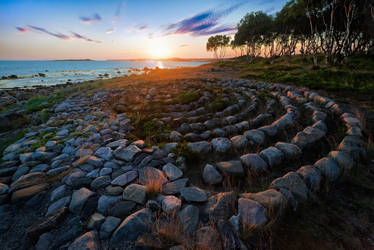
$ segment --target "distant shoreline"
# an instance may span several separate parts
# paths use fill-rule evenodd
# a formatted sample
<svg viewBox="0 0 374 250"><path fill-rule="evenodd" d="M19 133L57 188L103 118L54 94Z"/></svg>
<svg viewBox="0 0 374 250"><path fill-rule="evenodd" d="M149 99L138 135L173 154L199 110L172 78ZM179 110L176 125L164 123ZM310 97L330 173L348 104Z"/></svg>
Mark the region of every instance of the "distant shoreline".
<svg viewBox="0 0 374 250"><path fill-rule="evenodd" d="M183 62L187 62L191 61L200 62L204 61L211 62L218 60L214 58L163 58L159 59L147 58L140 58L138 59L105 59L101 60L91 59L37 59L11 60L1 59L0 61L168 61ZM231 58L226 58L229 59Z"/></svg>

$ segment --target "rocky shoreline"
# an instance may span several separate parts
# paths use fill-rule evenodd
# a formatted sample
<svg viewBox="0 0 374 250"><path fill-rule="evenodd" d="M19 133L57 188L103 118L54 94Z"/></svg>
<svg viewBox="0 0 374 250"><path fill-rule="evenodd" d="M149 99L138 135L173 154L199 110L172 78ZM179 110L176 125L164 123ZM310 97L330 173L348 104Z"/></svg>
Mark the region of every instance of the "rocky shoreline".
<svg viewBox="0 0 374 250"><path fill-rule="evenodd" d="M34 127L21 138L4 150L0 167L0 213L5 215L0 218L0 244L6 249L79 249L89 247L93 249L129 249L146 248L195 249L203 248L234 249L249 249L259 243L250 237L254 232L262 230L281 218L285 211L295 211L311 197L319 195L324 186L329 186L358 166L365 155L364 127L361 121L341 104L306 89L282 85L230 79L187 79L175 81L140 82L120 88L94 89L89 92L71 93L67 99L52 106L49 119ZM57 86L24 91L17 101L30 95L66 87ZM9 96L17 95L17 90L7 90Z"/></svg>

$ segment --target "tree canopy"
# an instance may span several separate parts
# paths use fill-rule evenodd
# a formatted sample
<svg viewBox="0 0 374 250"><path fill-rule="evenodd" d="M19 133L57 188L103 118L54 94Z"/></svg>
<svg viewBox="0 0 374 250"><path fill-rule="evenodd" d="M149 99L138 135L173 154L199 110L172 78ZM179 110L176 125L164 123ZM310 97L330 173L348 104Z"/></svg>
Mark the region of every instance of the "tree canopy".
<svg viewBox="0 0 374 250"><path fill-rule="evenodd" d="M215 55L216 58L223 58L225 55L225 48L229 46L231 38L229 36L223 35L215 35L217 36L213 36L209 37L206 47L207 51L213 51Z"/></svg>
<svg viewBox="0 0 374 250"><path fill-rule="evenodd" d="M349 56L359 53L367 53L374 48L374 0L291 0L285 4L281 10L277 12L275 16L269 15L261 11L248 13L241 19L237 26L237 31L231 44L234 49L238 48L246 54L248 60L252 61L258 56L274 58L281 56L289 56L297 54L307 55L311 55L313 59L313 64L317 63L317 55L320 54L324 55L326 64L333 64L344 63ZM218 46L216 40L218 36L215 36L208 39L207 50L216 52L218 47L229 46L229 43L222 43Z"/></svg>

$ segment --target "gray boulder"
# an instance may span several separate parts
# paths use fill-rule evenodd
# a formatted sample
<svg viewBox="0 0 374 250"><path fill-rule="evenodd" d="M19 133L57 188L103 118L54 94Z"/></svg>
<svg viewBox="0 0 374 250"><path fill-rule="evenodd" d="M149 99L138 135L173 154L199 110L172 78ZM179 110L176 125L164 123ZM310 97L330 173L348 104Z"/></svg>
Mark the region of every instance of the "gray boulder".
<svg viewBox="0 0 374 250"><path fill-rule="evenodd" d="M308 194L308 189L306 185L303 180L298 173L294 172L289 172L289 173L272 181L271 185L270 183L270 188L278 189L283 188L290 190L297 200L302 201L302 202L307 200Z"/></svg>
<svg viewBox="0 0 374 250"><path fill-rule="evenodd" d="M262 158L257 154L245 154L240 157L240 159L243 165L248 168L252 171L256 173L258 173L266 171L268 167L267 163L265 162L263 158Z"/></svg>
<svg viewBox="0 0 374 250"><path fill-rule="evenodd" d="M173 164L171 163L166 163L168 164L164 165L162 169L164 173L165 173L168 178L168 179L172 181L177 179L183 176L183 172Z"/></svg>
<svg viewBox="0 0 374 250"><path fill-rule="evenodd" d="M204 213L208 215L211 220L228 219L232 214L235 209L236 196L234 192L230 191L232 192L227 192L219 193L210 197L205 207L204 208Z"/></svg>
<svg viewBox="0 0 374 250"><path fill-rule="evenodd" d="M136 184L129 184L131 185L127 186L123 192L123 199L133 201L140 204L144 204L146 200L146 190L144 186Z"/></svg>
<svg viewBox="0 0 374 250"><path fill-rule="evenodd" d="M201 154L207 154L211 152L212 150L212 146L209 142L205 141L198 141L200 142L196 142L188 143L187 146L193 150Z"/></svg>
<svg viewBox="0 0 374 250"><path fill-rule="evenodd" d="M127 147L123 145L120 145L114 152L114 156L119 159L122 160L127 161L129 162L133 160L135 155L141 152L143 150L139 149L136 145L130 145Z"/></svg>
<svg viewBox="0 0 374 250"><path fill-rule="evenodd" d="M103 239L104 239L108 238L111 234L117 227L121 222L121 219L116 217L111 216L107 216L103 224L101 225L100 232L100 238Z"/></svg>
<svg viewBox="0 0 374 250"><path fill-rule="evenodd" d="M207 200L207 196L204 190L201 189L196 187L186 187L181 189L181 197L185 199L186 201L191 202L204 202Z"/></svg>
<svg viewBox="0 0 374 250"><path fill-rule="evenodd" d="M285 158L285 159L289 160L296 159L300 157L302 153L301 149L296 145L294 144L282 142L277 142L275 145L275 147L279 149L284 154Z"/></svg>
<svg viewBox="0 0 374 250"><path fill-rule="evenodd" d="M180 211L179 216L182 226L185 232L190 233L192 233L197 229L199 221L199 208L193 205L187 205L185 208Z"/></svg>
<svg viewBox="0 0 374 250"><path fill-rule="evenodd" d="M244 169L243 169L241 161L234 160L232 161L227 161L219 162L217 163L217 167L222 171L228 174L233 175L240 175L244 173Z"/></svg>
<svg viewBox="0 0 374 250"><path fill-rule="evenodd" d="M332 159L337 163L341 170L347 171L351 170L354 166L354 162L350 155L342 151L331 151L330 153L329 151L328 157Z"/></svg>
<svg viewBox="0 0 374 250"><path fill-rule="evenodd" d="M80 189L73 192L72 198L69 206L69 210L73 213L80 213L85 203L88 199L90 197L95 194L95 193L88 189L83 187L83 188Z"/></svg>
<svg viewBox="0 0 374 250"><path fill-rule="evenodd" d="M321 180L321 173L319 169L315 167L310 165L305 165L307 166L303 166L298 169L297 172L301 175L310 191L314 192L318 192L320 190Z"/></svg>
<svg viewBox="0 0 374 250"><path fill-rule="evenodd" d="M228 152L231 148L232 144L230 140L228 138L222 137L217 137L219 138L214 138L211 142L213 147L216 152L220 153L224 153Z"/></svg>
<svg viewBox="0 0 374 250"><path fill-rule="evenodd" d="M220 173L215 169L215 167L209 164L206 164L203 171L203 178L205 182L212 185L216 184L221 183L223 178L222 177Z"/></svg>
<svg viewBox="0 0 374 250"><path fill-rule="evenodd" d="M112 185L116 185L124 187L125 186L129 183L136 179L138 176L138 172L135 170L131 170L117 177L113 180L111 182Z"/></svg>
<svg viewBox="0 0 374 250"><path fill-rule="evenodd" d="M79 250L86 249L95 250L99 250L101 249L97 234L97 232L95 231L91 231L86 233L74 240L74 241L68 248L68 250Z"/></svg>
<svg viewBox="0 0 374 250"><path fill-rule="evenodd" d="M115 245L120 243L124 241L134 241L141 235L145 233L150 233L152 229L153 221L154 223L155 218L152 212L149 208L145 208L136 212L129 216L124 220L122 222L114 232L112 236L110 241L111 245Z"/></svg>
<svg viewBox="0 0 374 250"><path fill-rule="evenodd" d="M177 211L181 208L182 202L180 199L174 196L170 195L166 196L162 199L162 210L167 213L171 213Z"/></svg>
<svg viewBox="0 0 374 250"><path fill-rule="evenodd" d="M328 182L332 182L338 179L339 175L340 175L340 171L339 167L336 162L332 159L328 157L324 157L322 158L316 162L315 161L314 167L318 168L321 172L321 174L325 177Z"/></svg>
<svg viewBox="0 0 374 250"><path fill-rule="evenodd" d="M284 154L280 150L275 147L271 146L261 151L259 155L265 160L270 167L274 167L275 166L280 165L283 160Z"/></svg>
<svg viewBox="0 0 374 250"><path fill-rule="evenodd" d="M238 201L238 214L239 220L244 228L251 229L261 228L262 227L267 223L266 210L261 204L253 200L244 198L240 198Z"/></svg>

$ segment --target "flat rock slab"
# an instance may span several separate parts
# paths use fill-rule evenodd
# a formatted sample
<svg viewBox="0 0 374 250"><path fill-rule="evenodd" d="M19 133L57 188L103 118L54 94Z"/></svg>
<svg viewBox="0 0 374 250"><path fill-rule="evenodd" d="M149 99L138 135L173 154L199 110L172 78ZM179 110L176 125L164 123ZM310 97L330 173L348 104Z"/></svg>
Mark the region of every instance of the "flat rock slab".
<svg viewBox="0 0 374 250"><path fill-rule="evenodd" d="M127 147L123 146L119 146L115 151L114 149L114 156L119 159L122 160L129 162L131 162L134 158L134 156L142 151L143 150L139 149L136 145L130 145Z"/></svg>
<svg viewBox="0 0 374 250"><path fill-rule="evenodd" d="M30 186L26 188L20 189L12 193L11 201L14 203L19 201L28 199L44 190L48 187L48 184L44 183L43 184L33 185L35 186Z"/></svg>
<svg viewBox="0 0 374 250"><path fill-rule="evenodd" d="M65 217L68 213L68 209L64 206L63 208L48 216L44 218L43 219L42 221L38 221L28 228L27 227L26 233L28 237L34 240L35 240L42 234L51 230L51 229L56 227Z"/></svg>
<svg viewBox="0 0 374 250"><path fill-rule="evenodd" d="M138 172L136 170L132 170L130 171L125 173L121 175L114 179L111 183L112 185L116 185L124 187L125 186L129 183L136 179L138 176Z"/></svg>
<svg viewBox="0 0 374 250"><path fill-rule="evenodd" d="M42 172L33 172L35 173L30 173L22 176L16 180L16 181L11 184L11 190L15 190L38 184L40 184L46 182L46 174Z"/></svg>
<svg viewBox="0 0 374 250"><path fill-rule="evenodd" d="M186 201L193 202L204 202L207 200L207 196L204 190L200 189L196 187L186 187L181 190L181 197L183 197Z"/></svg>
<svg viewBox="0 0 374 250"><path fill-rule="evenodd" d="M166 184L163 186L162 191L165 194L179 194L181 190L182 189L186 186L188 182L188 178L182 178Z"/></svg>

